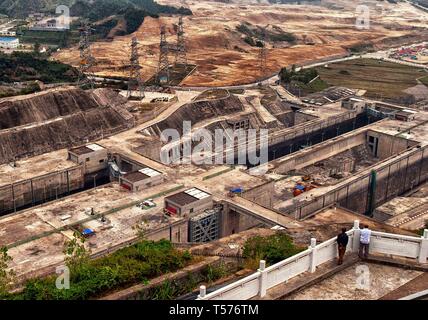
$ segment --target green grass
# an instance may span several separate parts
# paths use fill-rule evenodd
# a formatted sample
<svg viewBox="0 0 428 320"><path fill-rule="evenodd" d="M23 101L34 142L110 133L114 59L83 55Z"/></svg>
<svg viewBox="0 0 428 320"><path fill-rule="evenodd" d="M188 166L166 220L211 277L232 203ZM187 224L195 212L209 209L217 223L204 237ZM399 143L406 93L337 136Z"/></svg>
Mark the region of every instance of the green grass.
<svg viewBox="0 0 428 320"><path fill-rule="evenodd" d="M381 97L389 99L396 99L407 95L402 91L417 85L417 79L424 75L421 71L421 69L394 63L371 59L357 59L333 64L329 64L327 68L318 66L317 70L320 75L322 80L332 86L342 86L357 89L367 90L366 95L370 97Z"/></svg>
<svg viewBox="0 0 428 320"><path fill-rule="evenodd" d="M328 88L330 85L325 81L320 78L318 78L311 83L306 85L306 84L299 82L301 83L297 83L298 86L302 89L303 89L305 94L316 93L314 92L319 92Z"/></svg>

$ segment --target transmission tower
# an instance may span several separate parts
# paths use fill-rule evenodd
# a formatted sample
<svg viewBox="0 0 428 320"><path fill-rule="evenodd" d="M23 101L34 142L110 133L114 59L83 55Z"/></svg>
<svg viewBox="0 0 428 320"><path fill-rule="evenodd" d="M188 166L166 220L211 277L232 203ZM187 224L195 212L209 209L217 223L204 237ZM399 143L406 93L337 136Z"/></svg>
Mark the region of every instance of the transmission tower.
<svg viewBox="0 0 428 320"><path fill-rule="evenodd" d="M80 40L79 44L80 56L79 70L78 85L83 88L94 88L94 78L92 72L92 68L95 64L95 60L93 56L92 56L90 40L91 33L93 29L91 27L87 22L80 28Z"/></svg>
<svg viewBox="0 0 428 320"><path fill-rule="evenodd" d="M187 52L185 42L185 36L183 19L181 16L179 19L177 35L177 44L175 62L176 65L183 65L185 69L186 67L187 69Z"/></svg>
<svg viewBox="0 0 428 320"><path fill-rule="evenodd" d="M166 83L168 83L170 79L169 64L169 46L166 37L166 30L165 26L161 26L160 39L160 52L158 70L158 78L157 80L159 84Z"/></svg>
<svg viewBox="0 0 428 320"><path fill-rule="evenodd" d="M262 37L260 41L261 42L260 46L259 57L259 66L260 76L263 78L265 76L267 69L266 71L267 65L267 53L266 42L265 43L266 34L264 28L262 32Z"/></svg>
<svg viewBox="0 0 428 320"><path fill-rule="evenodd" d="M132 91L138 91L137 98L141 100L145 97L144 88L144 83L142 79L141 72L141 67L139 63L139 56L138 41L137 37L133 37L132 40L131 45L130 68L130 75L128 83L128 98L132 97Z"/></svg>

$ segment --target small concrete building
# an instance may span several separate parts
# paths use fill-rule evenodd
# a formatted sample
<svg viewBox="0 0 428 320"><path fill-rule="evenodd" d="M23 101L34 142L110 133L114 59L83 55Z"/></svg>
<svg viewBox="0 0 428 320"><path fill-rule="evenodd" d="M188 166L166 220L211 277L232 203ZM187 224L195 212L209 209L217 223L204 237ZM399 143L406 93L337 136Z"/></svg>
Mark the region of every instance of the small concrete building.
<svg viewBox="0 0 428 320"><path fill-rule="evenodd" d="M395 119L406 122L414 120L417 113L416 111L407 109L402 109L404 110L399 111L396 113L395 114Z"/></svg>
<svg viewBox="0 0 428 320"><path fill-rule="evenodd" d="M365 109L366 107L366 103L364 100L356 98L348 98L343 100L342 101L342 107L348 110L354 110L358 112L358 113L362 113Z"/></svg>
<svg viewBox="0 0 428 320"><path fill-rule="evenodd" d="M137 192L146 188L161 184L163 181L163 177L162 173L155 170L147 167L137 171L131 172L119 177L119 181L120 185L126 189L131 190L129 191Z"/></svg>
<svg viewBox="0 0 428 320"><path fill-rule="evenodd" d="M184 216L193 216L202 212L205 210L213 208L213 200L212 195L206 192L196 188L194 188L175 194L165 198L165 205L164 209L167 213L175 215Z"/></svg>
<svg viewBox="0 0 428 320"><path fill-rule="evenodd" d="M106 169L108 165L108 150L105 148L97 144L90 144L88 145L75 148L68 151L68 159L78 164L84 164L86 174L93 173Z"/></svg>

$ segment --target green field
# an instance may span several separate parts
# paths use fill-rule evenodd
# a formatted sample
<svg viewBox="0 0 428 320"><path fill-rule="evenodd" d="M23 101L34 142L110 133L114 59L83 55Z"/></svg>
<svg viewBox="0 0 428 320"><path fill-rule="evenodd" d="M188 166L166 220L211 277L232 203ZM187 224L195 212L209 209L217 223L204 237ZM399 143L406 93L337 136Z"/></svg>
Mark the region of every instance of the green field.
<svg viewBox="0 0 428 320"><path fill-rule="evenodd" d="M398 100L405 98L407 94L402 91L418 84L416 79L423 77L426 73L421 69L394 63L371 59L357 59L328 65L328 67L318 67L317 70L322 80L332 86L342 86L357 89L367 90L366 95L370 97ZM425 78L425 84L428 84L428 78Z"/></svg>

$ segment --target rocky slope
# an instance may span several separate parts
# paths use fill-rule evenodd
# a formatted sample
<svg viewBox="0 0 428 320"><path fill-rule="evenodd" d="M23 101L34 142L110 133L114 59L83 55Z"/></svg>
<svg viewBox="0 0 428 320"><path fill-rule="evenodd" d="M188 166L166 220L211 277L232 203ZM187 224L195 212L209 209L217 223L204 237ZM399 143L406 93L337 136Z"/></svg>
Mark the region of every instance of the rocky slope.
<svg viewBox="0 0 428 320"><path fill-rule="evenodd" d="M127 112L127 101L115 92L105 89L99 89L92 91L86 91L70 88L53 91L50 91L23 97L0 100L0 163L6 163L18 158L37 155L59 149L81 144L89 140L95 140L103 136L115 133L134 126L133 116Z"/></svg>

